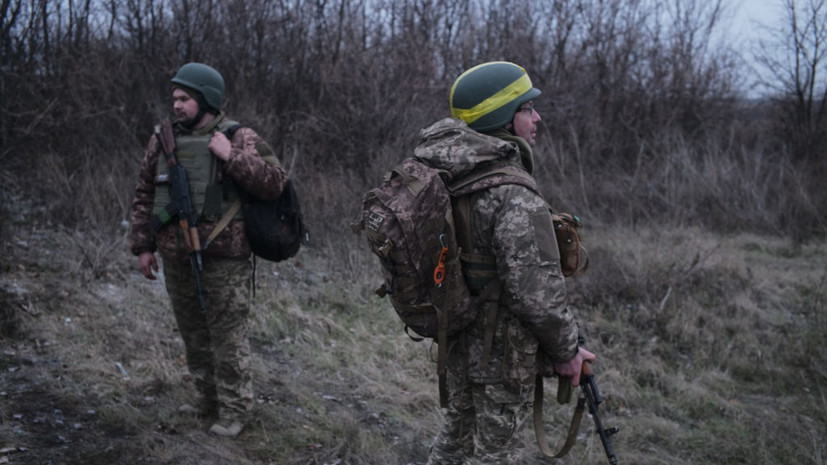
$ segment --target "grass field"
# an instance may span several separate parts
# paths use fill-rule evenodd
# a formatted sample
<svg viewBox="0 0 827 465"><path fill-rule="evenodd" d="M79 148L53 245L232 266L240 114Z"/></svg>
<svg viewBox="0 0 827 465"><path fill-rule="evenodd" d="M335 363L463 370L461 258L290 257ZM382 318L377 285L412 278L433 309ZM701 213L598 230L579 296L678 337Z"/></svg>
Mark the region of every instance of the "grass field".
<svg viewBox="0 0 827 465"><path fill-rule="evenodd" d="M252 325L253 364L257 405L254 421L237 440L217 439L206 434L207 425L175 412L194 392L184 362L183 349L161 283L142 279L121 237L109 250L91 253L83 236L20 220L5 231L0 289L3 329L0 351L0 463L37 464L424 464L428 446L440 423L435 372L427 343L408 340L387 301L374 297L377 265L356 236L343 235L339 244L312 244L294 260L278 264L259 262ZM827 460L827 357L824 306L827 295L827 246L822 242L792 248L783 240L746 234L724 237L693 229L628 231L594 226L585 232L591 259L587 274L569 280L571 297L589 347L600 356L594 370L604 398L603 422L621 429L613 438L620 464L826 464ZM590 420L585 419L576 446L560 464L608 464ZM553 447L562 442L573 409L553 402L556 380L547 381L546 424ZM530 429L526 428L525 464L543 463Z"/></svg>

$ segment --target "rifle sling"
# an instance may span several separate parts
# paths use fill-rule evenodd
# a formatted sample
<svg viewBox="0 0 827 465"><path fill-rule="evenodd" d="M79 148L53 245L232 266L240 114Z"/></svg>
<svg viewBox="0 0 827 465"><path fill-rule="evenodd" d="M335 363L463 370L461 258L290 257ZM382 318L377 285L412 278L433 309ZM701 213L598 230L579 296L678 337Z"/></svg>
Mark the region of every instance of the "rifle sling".
<svg viewBox="0 0 827 465"><path fill-rule="evenodd" d="M580 395L578 400L569 429L568 435L563 446L556 454L552 452L545 437L545 433L543 421L543 377L538 373L535 378L534 405L534 423L535 435L540 449L545 456L553 458L562 458L567 454L575 442L585 408L586 398Z"/></svg>
<svg viewBox="0 0 827 465"><path fill-rule="evenodd" d="M230 222L241 207L241 199L237 199L223 215L216 224L216 225L207 238L202 249L206 250L213 240L228 226Z"/></svg>
<svg viewBox="0 0 827 465"><path fill-rule="evenodd" d="M205 250L216 237L228 226L230 222L241 207L242 204L241 199L237 199L223 215L216 224L215 228L210 233L205 242L202 250ZM252 294L255 298L256 286L256 281L255 277L256 273L256 258L253 254L252 261L253 268L252 273Z"/></svg>

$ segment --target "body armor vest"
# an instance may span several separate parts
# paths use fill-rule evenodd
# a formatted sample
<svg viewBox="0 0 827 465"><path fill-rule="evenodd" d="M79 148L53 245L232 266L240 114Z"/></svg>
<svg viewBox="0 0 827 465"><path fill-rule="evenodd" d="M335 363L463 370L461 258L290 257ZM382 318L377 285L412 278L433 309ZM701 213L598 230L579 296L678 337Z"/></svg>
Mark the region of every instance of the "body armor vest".
<svg viewBox="0 0 827 465"><path fill-rule="evenodd" d="M220 160L208 148L210 140L215 131L225 131L229 128L238 124L220 115L214 122L207 127L191 133L175 132L175 151L178 162L186 170L189 180L189 186L194 209L199 213L199 221L214 222L240 197L238 189L230 179L220 174ZM168 181L168 166L162 154L158 159L156 175L156 187L153 214L157 216L162 213L171 200ZM239 209L233 219L243 219L243 209Z"/></svg>

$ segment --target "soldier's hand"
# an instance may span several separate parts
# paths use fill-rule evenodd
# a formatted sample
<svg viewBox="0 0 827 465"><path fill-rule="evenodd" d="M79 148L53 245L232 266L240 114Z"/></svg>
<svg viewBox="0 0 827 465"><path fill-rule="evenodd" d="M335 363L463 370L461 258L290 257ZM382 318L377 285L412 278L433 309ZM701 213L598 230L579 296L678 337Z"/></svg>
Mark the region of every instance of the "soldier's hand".
<svg viewBox="0 0 827 465"><path fill-rule="evenodd" d="M578 352L573 359L567 362L553 364L555 372L560 376L570 378L572 386L577 386L579 385L583 362L592 362L596 359L596 355L588 351L581 347L578 347Z"/></svg>
<svg viewBox="0 0 827 465"><path fill-rule="evenodd" d="M152 252L143 252L138 256L139 263L139 267L142 273L147 279L152 280L157 279L153 272L158 272L158 266L156 258Z"/></svg>
<svg viewBox="0 0 827 465"><path fill-rule="evenodd" d="M231 151L231 143L224 133L216 131L210 140L208 148L215 156L225 161L229 160Z"/></svg>

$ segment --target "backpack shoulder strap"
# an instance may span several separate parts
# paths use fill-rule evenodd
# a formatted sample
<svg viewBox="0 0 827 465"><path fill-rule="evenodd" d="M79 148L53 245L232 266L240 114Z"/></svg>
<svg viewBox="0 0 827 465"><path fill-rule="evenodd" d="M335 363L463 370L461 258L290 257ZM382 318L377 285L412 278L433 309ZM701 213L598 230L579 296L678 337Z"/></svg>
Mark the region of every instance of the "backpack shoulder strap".
<svg viewBox="0 0 827 465"><path fill-rule="evenodd" d="M460 248L460 258L462 265L463 278L470 289L477 291L482 308L488 323L485 330L483 351L481 365L483 369L487 368L493 341L500 298L502 294L502 284L496 274L496 261L494 257L474 254L471 233L471 214L472 206L480 191L452 199L456 237Z"/></svg>
<svg viewBox="0 0 827 465"><path fill-rule="evenodd" d="M523 185L542 197L532 176L522 168L512 164L497 163L479 168L464 176L449 183L447 187L452 197L452 207L454 211L454 218L457 240L462 249L468 252L472 251L471 230L471 210L477 193L500 185L511 184Z"/></svg>
<svg viewBox="0 0 827 465"><path fill-rule="evenodd" d="M218 221L206 240L203 248L206 249L213 240L227 227L234 216L240 210L242 203L240 198L234 202ZM232 141L233 138L238 129L245 127L236 121L226 120L219 123L219 130L224 133L228 140ZM224 186L224 190L228 189L229 183L225 181Z"/></svg>
<svg viewBox="0 0 827 465"><path fill-rule="evenodd" d="M236 121L230 120L225 120L218 124L218 130L224 133L226 137L230 140L234 137L235 133L244 126L244 125Z"/></svg>
<svg viewBox="0 0 827 465"><path fill-rule="evenodd" d="M234 121L227 121L227 125L221 128L222 131L231 142L236 132L240 129L247 126ZM260 155L268 165L274 165L278 164L278 159L269 147L269 144L263 141L263 145L267 147L267 153L260 153ZM261 152L263 150L260 143L256 148Z"/></svg>
<svg viewBox="0 0 827 465"><path fill-rule="evenodd" d="M498 186L509 184L516 184L524 186L542 197L537 186L534 178L523 168L514 164L497 163L481 167L462 177L450 183L448 188L452 195L457 197Z"/></svg>
<svg viewBox="0 0 827 465"><path fill-rule="evenodd" d="M483 352L481 362L483 369L488 366L502 293L502 284L497 276L496 263L494 258L473 253L471 216L474 203L482 191L501 185L512 184L523 185L539 195L534 178L520 167L509 164L496 164L481 168L451 183L448 188L452 195L452 203L457 241L461 248L460 258L463 262L463 276L470 288L477 291L487 323L485 330Z"/></svg>

